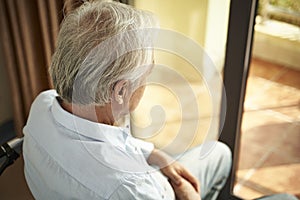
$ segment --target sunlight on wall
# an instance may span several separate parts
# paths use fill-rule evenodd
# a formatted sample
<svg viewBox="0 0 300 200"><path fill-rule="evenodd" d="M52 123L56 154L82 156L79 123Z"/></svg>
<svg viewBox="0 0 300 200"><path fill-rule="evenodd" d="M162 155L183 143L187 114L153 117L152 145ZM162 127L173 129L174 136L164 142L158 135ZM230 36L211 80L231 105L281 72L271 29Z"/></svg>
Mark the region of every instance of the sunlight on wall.
<svg viewBox="0 0 300 200"><path fill-rule="evenodd" d="M204 46L205 36L206 18L207 4L207 0L198 1L196 0L189 0L185 1L179 0L136 0L133 5L137 8L150 11L154 13L158 18L160 23L160 27L164 29L172 30L180 33L197 42L200 46ZM186 78L191 81L199 81L200 77L193 71L193 67L182 58L171 53L164 52L160 51L155 51L155 57L156 63L162 64L171 67L175 69Z"/></svg>
<svg viewBox="0 0 300 200"><path fill-rule="evenodd" d="M205 37L204 32L206 26L207 4L207 0L184 0L186 1L178 0L138 0L134 1L134 7L139 9L148 10L154 13L159 19L161 28L169 29L172 30L177 31L193 39L203 46Z"/></svg>
<svg viewBox="0 0 300 200"><path fill-rule="evenodd" d="M224 62L227 33L229 10L230 0L188 0L184 1L180 0L136 0L131 3L137 8L150 11L156 15L159 19L161 28L175 31L180 33L193 40L203 48L215 65L218 71L221 72L223 67ZM193 68L190 64L183 61L183 59L170 53L156 51L156 63L167 65L177 70L186 78L191 81L199 81L199 76L193 72ZM196 56L200 56L193 52Z"/></svg>

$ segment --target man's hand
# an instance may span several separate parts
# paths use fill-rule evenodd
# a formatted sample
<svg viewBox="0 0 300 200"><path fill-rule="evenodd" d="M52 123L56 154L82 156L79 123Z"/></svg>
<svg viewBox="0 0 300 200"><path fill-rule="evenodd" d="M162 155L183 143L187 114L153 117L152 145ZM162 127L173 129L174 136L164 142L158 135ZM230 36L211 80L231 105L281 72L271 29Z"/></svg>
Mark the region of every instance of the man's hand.
<svg viewBox="0 0 300 200"><path fill-rule="evenodd" d="M172 182L171 183L172 186L174 190L176 197L177 200L201 200L200 193L195 190L191 183L184 179L181 182L181 184L179 186Z"/></svg>
<svg viewBox="0 0 300 200"><path fill-rule="evenodd" d="M178 186L180 186L183 181L184 180L188 181L194 188L195 192L199 192L200 190L200 185L197 179L185 168L183 166L165 153L159 150L155 149L154 149L150 155L148 159L148 163L151 164L159 166L161 168L161 172L167 177L169 178L170 182Z"/></svg>
<svg viewBox="0 0 300 200"><path fill-rule="evenodd" d="M195 191L198 192L200 191L200 185L197 179L185 168L179 163L175 161L174 162L165 167L161 169L161 171L164 175L170 179L170 182L178 186L180 186L183 181L184 183L184 180L188 181L194 188Z"/></svg>

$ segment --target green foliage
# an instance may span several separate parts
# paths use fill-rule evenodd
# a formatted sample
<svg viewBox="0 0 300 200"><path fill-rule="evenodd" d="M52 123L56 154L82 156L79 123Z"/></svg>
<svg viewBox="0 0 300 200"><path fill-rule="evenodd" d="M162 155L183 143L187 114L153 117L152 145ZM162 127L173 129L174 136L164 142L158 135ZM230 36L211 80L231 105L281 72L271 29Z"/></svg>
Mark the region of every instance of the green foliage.
<svg viewBox="0 0 300 200"><path fill-rule="evenodd" d="M269 0L269 3L272 5L286 9L298 12L300 12L300 0Z"/></svg>

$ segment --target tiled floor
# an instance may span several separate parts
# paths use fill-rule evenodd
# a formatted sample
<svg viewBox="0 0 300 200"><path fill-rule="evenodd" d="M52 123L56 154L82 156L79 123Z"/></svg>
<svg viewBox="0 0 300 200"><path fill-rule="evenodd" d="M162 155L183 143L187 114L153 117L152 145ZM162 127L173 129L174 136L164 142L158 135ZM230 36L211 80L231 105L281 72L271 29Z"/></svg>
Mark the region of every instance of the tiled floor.
<svg viewBox="0 0 300 200"><path fill-rule="evenodd" d="M235 194L246 199L252 199L260 196L277 193L289 193L294 194L300 197L300 98L300 72L286 67L277 65L253 58L250 70L250 75L248 80L245 103L245 111L243 116L241 146L240 153L239 166L237 174L237 181L234 190Z"/></svg>

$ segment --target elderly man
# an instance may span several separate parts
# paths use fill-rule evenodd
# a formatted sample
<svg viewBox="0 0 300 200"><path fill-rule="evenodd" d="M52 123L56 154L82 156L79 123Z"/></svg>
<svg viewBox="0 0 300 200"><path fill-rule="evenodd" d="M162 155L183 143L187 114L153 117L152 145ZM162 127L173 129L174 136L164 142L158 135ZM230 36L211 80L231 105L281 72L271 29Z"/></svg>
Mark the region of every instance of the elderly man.
<svg viewBox="0 0 300 200"><path fill-rule="evenodd" d="M96 1L86 2L80 7L69 14L62 23L55 52L53 56L50 72L55 90L45 91L38 96L32 105L29 117L24 130L25 136L23 150L25 165L25 177L33 196L37 199L129 199L153 200L164 199L215 199L223 186L229 173L231 162L230 150L223 144L217 143L209 155L204 158L199 158L201 146L192 149L187 152L177 161L161 151L154 148L153 144L132 137L126 116L136 108L143 94L145 86L145 81L153 66L153 50L142 48L149 44L149 31L138 31L155 25L152 15L120 3L94 0Z"/></svg>

